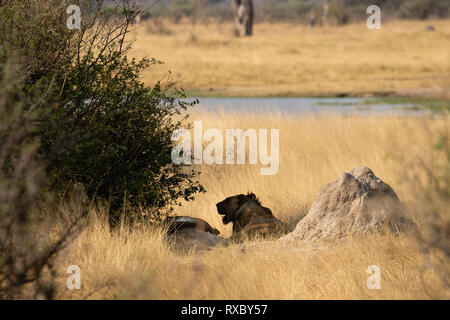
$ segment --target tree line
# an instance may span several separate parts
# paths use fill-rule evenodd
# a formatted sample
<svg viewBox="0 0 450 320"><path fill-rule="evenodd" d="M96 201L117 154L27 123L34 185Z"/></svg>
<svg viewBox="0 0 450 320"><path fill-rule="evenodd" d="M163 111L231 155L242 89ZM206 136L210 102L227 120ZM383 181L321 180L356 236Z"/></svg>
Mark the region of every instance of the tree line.
<svg viewBox="0 0 450 320"><path fill-rule="evenodd" d="M255 1L237 0L166 0L160 1L148 0L147 5L147 16L164 17L169 18L176 22L184 17L191 18L199 16L216 19L220 21L231 21L236 18L235 2L251 2L254 9L256 21L293 21L306 24L310 22L311 17L320 17L327 14L330 23L343 24L353 21L365 20L365 9L370 5L377 5L381 7L384 17L395 19L413 19L446 18L450 17L450 0L350 0L261 0Z"/></svg>

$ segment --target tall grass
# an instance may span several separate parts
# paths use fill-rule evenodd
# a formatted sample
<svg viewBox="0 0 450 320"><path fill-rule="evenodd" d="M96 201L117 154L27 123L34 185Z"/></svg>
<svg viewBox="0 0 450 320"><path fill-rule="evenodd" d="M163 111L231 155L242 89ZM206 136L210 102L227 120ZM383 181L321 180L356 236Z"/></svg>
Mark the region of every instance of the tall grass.
<svg viewBox="0 0 450 320"><path fill-rule="evenodd" d="M58 262L61 276L58 280L59 298L218 299L383 299L449 298L448 283L448 241L445 232L437 241L441 247L422 241L428 250L425 255L417 241L405 236L395 237L375 235L365 239L353 239L328 245L300 243L259 242L216 249L202 254L176 252L165 242L162 231L145 225L136 228L132 231L125 225L111 233L102 208L92 210L90 226L72 244ZM278 218L293 226L306 214L314 199L320 186L333 180L341 173L362 165L370 167L376 175L394 188L421 230L425 240L431 238L426 217L429 208L434 208L435 220L448 225L448 197L428 197L429 173L439 176L448 170L448 158L432 145L450 132L448 116L419 118L387 116L379 117L345 117L335 116L287 117L275 112L257 115L249 113L232 114L223 112L211 113L200 111L193 115L193 120L203 120L203 129L250 128L280 129L280 170L275 176L261 176L257 165L242 165L200 166L202 182L208 191L193 202L176 209L177 214L203 218L220 230L223 236L231 235L230 227L222 225L220 217L215 210L215 203L228 196L249 191L255 192L265 206L270 207ZM80 265L82 274L82 290L69 291L65 287L64 269L73 264ZM366 268L371 265L378 265L381 269L381 290L368 290ZM440 182L440 188L448 187L448 179Z"/></svg>

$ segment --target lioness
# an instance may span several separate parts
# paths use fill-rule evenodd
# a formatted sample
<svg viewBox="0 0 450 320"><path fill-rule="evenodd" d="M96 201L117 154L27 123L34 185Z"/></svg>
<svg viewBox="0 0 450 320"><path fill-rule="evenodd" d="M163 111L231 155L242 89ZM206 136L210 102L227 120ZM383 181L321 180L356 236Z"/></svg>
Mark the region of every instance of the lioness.
<svg viewBox="0 0 450 320"><path fill-rule="evenodd" d="M168 231L167 231L169 235L176 233L184 229L195 229L199 231L211 233L215 235L219 235L220 234L219 230L215 229L208 223L202 219L185 216L176 216L172 217L168 217L166 221L168 225Z"/></svg>
<svg viewBox="0 0 450 320"><path fill-rule="evenodd" d="M254 238L255 236L270 237L279 237L287 232L286 226L280 221L274 217L270 209L262 206L255 194L250 193L246 195L242 194L226 198L226 199L216 204L218 213L224 216L222 220L224 224L233 223L233 234L230 240L242 240L245 238Z"/></svg>
<svg viewBox="0 0 450 320"><path fill-rule="evenodd" d="M188 251L192 249L197 250L208 250L218 245L226 245L227 241L218 235L220 232L205 221L201 219L185 216L168 217L165 222L167 226L167 231L168 239L172 240L177 248L183 250Z"/></svg>

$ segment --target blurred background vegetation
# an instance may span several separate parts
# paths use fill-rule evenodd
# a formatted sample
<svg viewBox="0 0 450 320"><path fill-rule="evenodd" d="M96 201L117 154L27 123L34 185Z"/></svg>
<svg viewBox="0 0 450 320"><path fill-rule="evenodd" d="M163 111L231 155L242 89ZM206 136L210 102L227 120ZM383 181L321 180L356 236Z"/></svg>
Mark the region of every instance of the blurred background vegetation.
<svg viewBox="0 0 450 320"><path fill-rule="evenodd" d="M283 21L295 21L301 23L309 23L310 17L320 18L324 13L324 8L328 7L327 17L333 22L343 24L353 21L359 21L366 18L365 12L369 5L376 5L380 6L384 18L397 19L415 19L448 18L450 14L450 0L351 0L254 0L256 22L270 21L274 22ZM206 16L221 21L228 21L233 19L233 13L229 0L141 0L146 9L142 16L143 19L154 17L168 18L176 22L184 18L198 19L199 16ZM108 1L104 4L108 7Z"/></svg>

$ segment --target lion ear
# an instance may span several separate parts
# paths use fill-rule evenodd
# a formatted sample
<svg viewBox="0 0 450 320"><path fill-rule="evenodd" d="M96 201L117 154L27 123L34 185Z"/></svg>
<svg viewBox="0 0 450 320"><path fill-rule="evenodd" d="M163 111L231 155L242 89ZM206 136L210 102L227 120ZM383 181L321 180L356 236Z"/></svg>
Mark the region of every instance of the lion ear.
<svg viewBox="0 0 450 320"><path fill-rule="evenodd" d="M248 199L256 200L256 195L253 193L249 193L247 196Z"/></svg>

